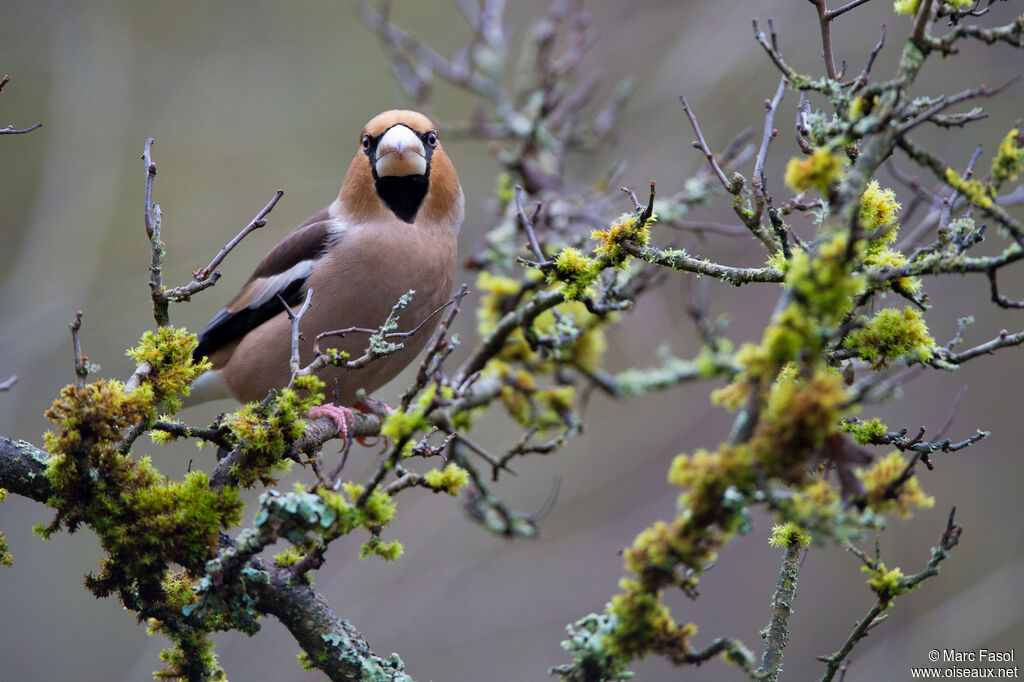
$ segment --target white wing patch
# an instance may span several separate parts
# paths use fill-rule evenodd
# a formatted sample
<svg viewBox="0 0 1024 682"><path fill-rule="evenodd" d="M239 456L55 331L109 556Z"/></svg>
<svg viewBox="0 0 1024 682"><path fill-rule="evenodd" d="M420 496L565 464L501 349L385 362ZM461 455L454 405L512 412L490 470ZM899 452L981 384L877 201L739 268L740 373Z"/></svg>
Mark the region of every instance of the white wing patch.
<svg viewBox="0 0 1024 682"><path fill-rule="evenodd" d="M288 269L275 275L252 281L246 308L257 308L273 298L277 294L283 291L294 281L305 279L312 271L316 261L312 258L298 262Z"/></svg>

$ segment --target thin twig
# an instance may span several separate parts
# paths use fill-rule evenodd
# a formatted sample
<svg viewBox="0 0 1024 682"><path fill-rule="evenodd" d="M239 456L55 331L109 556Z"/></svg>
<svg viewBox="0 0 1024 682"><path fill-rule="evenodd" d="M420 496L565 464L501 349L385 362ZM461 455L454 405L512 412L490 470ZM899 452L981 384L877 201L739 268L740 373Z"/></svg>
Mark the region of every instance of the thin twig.
<svg viewBox="0 0 1024 682"><path fill-rule="evenodd" d="M938 357L947 362L958 365L981 355L990 354L1001 348L1024 345L1024 331L1014 334L1009 334L1005 329L1000 331L997 337L989 341L959 353L954 353L946 349L938 349ZM1024 307L1024 306L1009 306L1007 307Z"/></svg>
<svg viewBox="0 0 1024 682"><path fill-rule="evenodd" d="M9 125L4 128L0 129L0 135L19 134L23 134L31 132L43 126L43 122L37 122L29 127L22 129L16 129L11 125Z"/></svg>
<svg viewBox="0 0 1024 682"><path fill-rule="evenodd" d="M155 141L154 138L147 138L144 147L144 151L142 157L146 171L146 179L144 196L145 206L144 214L147 237L152 240L154 236L154 225L152 211L152 192L154 180L157 173L157 167L155 163L152 159L152 147Z"/></svg>
<svg viewBox="0 0 1024 682"><path fill-rule="evenodd" d="M300 331L300 325L302 318L310 308L311 304L311 300L314 292L313 288L308 288L304 301L298 312L293 311L291 307L278 292L276 296L281 303L291 323L291 353L289 363L293 379L301 368L299 353L299 344L301 336Z"/></svg>
<svg viewBox="0 0 1024 682"><path fill-rule="evenodd" d="M693 142L693 146L699 149L703 152L709 163L722 185L727 191L730 190L730 184L723 171L715 159L713 154L707 144L701 131L695 115L690 109L684 96L678 97L686 113L698 139Z"/></svg>
<svg viewBox="0 0 1024 682"><path fill-rule="evenodd" d="M826 0L811 0L817 11L821 36L822 48L822 55L824 59L827 74L829 78L834 80L838 78L833 55L830 25L833 17L826 7Z"/></svg>
<svg viewBox="0 0 1024 682"><path fill-rule="evenodd" d="M148 378L152 368L148 361L138 365L133 373L125 383L124 393L131 393L145 382Z"/></svg>
<svg viewBox="0 0 1024 682"><path fill-rule="evenodd" d="M870 52L864 68L860 74L852 81L848 84L852 87L853 92L858 91L868 83L868 77L875 61L877 57L884 45L886 34L886 24L881 24L881 34L879 40Z"/></svg>
<svg viewBox="0 0 1024 682"><path fill-rule="evenodd" d="M224 246L207 266L193 273L193 277L198 281L207 280L217 267L237 244L251 232L265 226L268 222L266 218L284 194L284 190L277 190L274 196L262 210L230 241Z"/></svg>
<svg viewBox="0 0 1024 682"><path fill-rule="evenodd" d="M844 13L872 0L854 0L843 6L826 12L826 16L829 21L833 20Z"/></svg>
<svg viewBox="0 0 1024 682"><path fill-rule="evenodd" d="M954 189L952 193L947 197L943 199L943 204L938 224L940 228L945 228L948 224L951 210L955 205L959 196L959 190ZM974 167L983 150L983 145L979 144L972 155L961 177L965 180L969 179L973 174Z"/></svg>
<svg viewBox="0 0 1024 682"><path fill-rule="evenodd" d="M43 126L43 122L38 122L27 128L21 129L15 129L13 125L9 125L2 129L0 129L0 135L15 134L23 134L31 132ZM0 80L0 92L2 92L7 83L11 81L10 75L4 75Z"/></svg>
<svg viewBox="0 0 1024 682"><path fill-rule="evenodd" d="M528 239L529 246L535 257L539 266L543 266L549 263L540 246L534 229L536 220L538 217L543 204L538 200L532 217L528 217L524 209L522 199L523 187L517 184L514 189L515 204L519 218Z"/></svg>
<svg viewBox="0 0 1024 682"><path fill-rule="evenodd" d="M1013 85L1021 79L1019 75L1012 78L1001 86L990 90L983 84L976 88L965 90L950 96L940 96L935 103L903 123L896 129L900 134L905 133L924 122L931 119L940 112L960 102L978 98L989 98L994 97Z"/></svg>
<svg viewBox="0 0 1024 682"><path fill-rule="evenodd" d="M927 32L927 29L932 20L932 9L934 4L934 0L921 0L910 41L919 44L923 42Z"/></svg>
<svg viewBox="0 0 1024 682"><path fill-rule="evenodd" d="M457 302L468 293L468 287L464 290L457 294L433 311L412 328L406 331L387 332L379 335L382 340L398 339L411 337L417 333L432 319L440 312ZM324 338L335 336L342 338L351 333L380 334L380 328L347 327L349 328L333 330L320 333L315 337L313 349L315 354L320 354L319 342Z"/></svg>
<svg viewBox="0 0 1024 682"><path fill-rule="evenodd" d="M81 351L79 336L79 332L82 323L83 311L77 311L74 319L69 325L72 340L74 361L74 369L76 376L76 387L80 389L85 386L85 382L89 372L88 367L88 356L84 356Z"/></svg>
<svg viewBox="0 0 1024 682"><path fill-rule="evenodd" d="M866 636L871 628L878 624L885 616L884 612L891 607L892 600L879 598L866 614L856 625L840 649L831 655L817 658L826 664L826 670L820 682L831 682L856 644ZM963 528L954 521L956 508L952 507L938 547L932 548L931 557L924 570L916 574L899 578L897 591L902 594L912 589L926 579L938 574L941 562L948 558L952 549L957 545ZM869 568L878 569L877 563L849 544L848 549L856 554Z"/></svg>
<svg viewBox="0 0 1024 682"><path fill-rule="evenodd" d="M765 100L766 111L764 129L761 143L755 163L754 174L754 187L762 196L766 196L767 183L764 172L764 165L771 140L778 134L778 130L774 128L774 117L786 89L786 78L781 76L775 96L770 100ZM823 7L825 0L820 0Z"/></svg>
<svg viewBox="0 0 1024 682"><path fill-rule="evenodd" d="M796 111L794 127L795 138L801 150L804 154L812 154L814 147L806 137L810 132L810 128L808 122L808 118L810 114L810 108L807 91L800 91L800 99Z"/></svg>

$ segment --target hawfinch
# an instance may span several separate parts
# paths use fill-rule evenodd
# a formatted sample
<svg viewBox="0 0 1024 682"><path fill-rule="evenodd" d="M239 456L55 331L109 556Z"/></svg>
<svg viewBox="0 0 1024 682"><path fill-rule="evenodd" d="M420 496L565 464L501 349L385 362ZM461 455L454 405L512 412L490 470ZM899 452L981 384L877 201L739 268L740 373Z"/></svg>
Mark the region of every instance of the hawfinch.
<svg viewBox="0 0 1024 682"><path fill-rule="evenodd" d="M189 404L231 396L240 402L264 399L271 389L284 387L290 381L291 323L278 296L295 309L304 301L308 289L313 288L312 306L301 320L300 360L304 366L312 359L312 340L321 332L351 327L379 328L403 293L415 290L411 303L401 312L402 328L413 328L446 302L450 295L457 261L457 235L464 216L464 197L454 167L441 146L435 126L428 117L413 111L391 110L374 117L361 131L356 153L335 201L300 225L276 245L259 264L241 289L201 332L194 357L208 356L214 367L196 379ZM404 348L355 372L331 367L320 374L331 396L337 379L340 406L354 405L358 389L375 392L413 361L432 333L426 326L404 341ZM352 333L330 344L358 358L369 342L365 333ZM312 416L328 413L345 432L344 421L327 406Z"/></svg>

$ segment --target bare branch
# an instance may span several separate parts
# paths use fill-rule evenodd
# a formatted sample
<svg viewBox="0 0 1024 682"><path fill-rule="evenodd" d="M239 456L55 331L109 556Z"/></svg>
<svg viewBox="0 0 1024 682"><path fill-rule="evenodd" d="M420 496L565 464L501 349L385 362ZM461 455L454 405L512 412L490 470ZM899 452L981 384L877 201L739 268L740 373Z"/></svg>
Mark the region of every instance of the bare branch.
<svg viewBox="0 0 1024 682"><path fill-rule="evenodd" d="M43 126L43 122L38 122L24 129L15 129L12 124L0 129L0 135L19 134L23 134L31 132ZM7 83L11 81L11 75L4 75L0 80L0 92L2 92Z"/></svg>
<svg viewBox="0 0 1024 682"><path fill-rule="evenodd" d="M943 205L938 224L940 228L945 228L948 224L951 210L956 203L959 196L959 191L954 189L952 193L947 197L943 199ZM973 174L974 167L983 150L983 146L979 144L970 158L965 170L961 177L965 180L969 179Z"/></svg>
<svg viewBox="0 0 1024 682"><path fill-rule="evenodd" d="M808 119L810 112L810 107L806 91L801 91L799 103L796 110L794 129L796 140L801 150L805 154L809 154L813 152L813 146L807 138L810 131L808 123Z"/></svg>
<svg viewBox="0 0 1024 682"><path fill-rule="evenodd" d="M854 0L843 6L826 12L826 18L830 21L855 8L870 1L871 0Z"/></svg>
<svg viewBox="0 0 1024 682"><path fill-rule="evenodd" d="M953 105L963 101L979 98L987 98L996 96L1020 80L1021 76L1017 76L991 91L983 84L977 88L969 89L948 97L940 96L937 102L903 123L896 129L902 134L907 132L923 122L930 120L938 113Z"/></svg>
<svg viewBox="0 0 1024 682"><path fill-rule="evenodd" d="M396 331L380 334L381 330L380 328L373 329L371 328L351 327L323 332L316 336L314 342L314 353L320 354L319 343L323 338L336 336L341 338L350 333L379 334L381 339L386 340L408 338L416 334L432 319L440 312L456 303L464 296L469 293L468 288L464 289L433 311L412 328L406 331Z"/></svg>
<svg viewBox="0 0 1024 682"><path fill-rule="evenodd" d="M216 268L239 242L254 230L264 227L268 222L266 218L284 194L284 190L276 190L275 195L261 211L230 241L224 246L207 266L193 273L195 280L202 281L210 277Z"/></svg>
<svg viewBox="0 0 1024 682"><path fill-rule="evenodd" d="M767 181L764 174L764 165L771 140L778 134L778 130L773 127L774 116L783 97L786 86L786 77L781 77L774 97L770 100L765 100L766 112L763 136L755 164L753 182L755 188L762 196L766 196ZM822 7L824 6L824 0L820 0Z"/></svg>
<svg viewBox="0 0 1024 682"><path fill-rule="evenodd" d="M831 22L834 17L827 9L826 4L826 0L811 0L817 11L821 36L822 48L822 55L824 59L827 77L834 80L838 78L838 75L835 65L832 47L831 32ZM848 10L853 8L848 6Z"/></svg>
<svg viewBox="0 0 1024 682"><path fill-rule="evenodd" d="M715 158L704 139L695 115L689 107L684 96L680 96L680 101L688 117L698 139L693 144L694 147L700 149L704 154L713 170L724 188L729 192L731 185Z"/></svg>
<svg viewBox="0 0 1024 682"><path fill-rule="evenodd" d="M291 323L291 340L290 342L291 352L289 364L292 374L292 384L301 367L299 353L299 343L301 336L299 327L302 318L310 308L312 296L314 292L312 288L308 288L304 301L298 312L294 312L279 292L276 296L281 303Z"/></svg>
<svg viewBox="0 0 1024 682"><path fill-rule="evenodd" d="M934 0L921 0L913 30L910 40L915 43L922 43L926 35L928 27L932 21Z"/></svg>
<svg viewBox="0 0 1024 682"><path fill-rule="evenodd" d="M890 608L892 600L879 598L862 619L858 622L849 636L839 650L828 656L819 657L818 660L826 663L826 671L820 682L831 682L856 644L866 636L869 630L884 618L884 612ZM933 548L931 557L924 570L916 574L899 578L899 589L904 592L914 588L924 580L938 574L941 562L948 558L950 552L958 543L963 528L954 522L956 508L952 507L938 547ZM848 549L855 552L869 568L877 568L876 563L850 545Z"/></svg>
<svg viewBox="0 0 1024 682"><path fill-rule="evenodd" d="M147 138L144 147L144 151L142 157L146 171L146 177L144 197L145 203L144 222L146 229L147 237L153 240L155 231L154 218L152 212L153 208L152 195L153 182L157 173L157 167L152 158L151 150L155 141L154 138Z"/></svg>
<svg viewBox="0 0 1024 682"><path fill-rule="evenodd" d="M84 356L81 351L81 347L79 337L79 331L81 327L83 314L82 311L77 311L74 319L69 325L72 341L74 360L74 369L76 377L75 383L77 388L81 389L85 386L85 382L89 372L88 356Z"/></svg>
<svg viewBox="0 0 1024 682"><path fill-rule="evenodd" d="M999 41L1018 48L1024 47L1024 15L1020 15L1012 22L1003 26L987 28L976 25L958 25L954 30L942 37L931 37L928 43L928 47L945 55L958 53L955 43L964 38L971 38L991 45Z"/></svg>
<svg viewBox="0 0 1024 682"><path fill-rule="evenodd" d="M868 77L873 66L874 62L884 45L886 34L886 25L882 24L880 38L870 52L865 66L861 73L852 81L849 84L854 92L858 91L868 83Z"/></svg>
<svg viewBox="0 0 1024 682"><path fill-rule="evenodd" d="M1010 334L1004 329L999 332L998 336L987 342L966 350L960 353L955 353L946 348L938 348L937 356L947 362L958 365L979 356L993 353L997 350L1002 348L1018 346L1024 343L1024 331L1014 334ZM1024 305L1005 306L1008 307L1024 307Z"/></svg>
<svg viewBox="0 0 1024 682"><path fill-rule="evenodd" d="M528 217L525 212L522 201L523 186L519 185L515 185L514 191L515 203L520 222L528 238L528 243L537 261L537 265L541 267L551 264L544 254L538 242L534 227L543 204L539 201L537 202L532 217Z"/></svg>
<svg viewBox="0 0 1024 682"><path fill-rule="evenodd" d="M43 126L43 122L38 122L28 127L21 129L14 129L12 124L0 129L0 135L19 134L23 134L31 132Z"/></svg>

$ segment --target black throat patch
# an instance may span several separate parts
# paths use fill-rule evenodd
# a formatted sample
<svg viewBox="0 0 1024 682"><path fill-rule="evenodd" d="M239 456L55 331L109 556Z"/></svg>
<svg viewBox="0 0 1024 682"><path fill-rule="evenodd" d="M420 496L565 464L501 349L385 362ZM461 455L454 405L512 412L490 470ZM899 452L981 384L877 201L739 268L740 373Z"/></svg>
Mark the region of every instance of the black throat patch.
<svg viewBox="0 0 1024 682"><path fill-rule="evenodd" d="M416 215L426 195L429 185L429 168L428 174L399 177L377 177L374 172L376 191L385 204L393 211L398 218L407 223L413 223Z"/></svg>
<svg viewBox="0 0 1024 682"><path fill-rule="evenodd" d="M367 136L364 145L364 152L368 159L378 195L400 220L412 224L429 188L429 180L433 150L436 145L436 136L432 145L427 138L432 133L423 133L413 130L414 134L422 141L425 153L426 169L424 174L399 177L392 176L380 177L376 171L376 160L377 146L386 132L375 136Z"/></svg>

